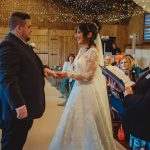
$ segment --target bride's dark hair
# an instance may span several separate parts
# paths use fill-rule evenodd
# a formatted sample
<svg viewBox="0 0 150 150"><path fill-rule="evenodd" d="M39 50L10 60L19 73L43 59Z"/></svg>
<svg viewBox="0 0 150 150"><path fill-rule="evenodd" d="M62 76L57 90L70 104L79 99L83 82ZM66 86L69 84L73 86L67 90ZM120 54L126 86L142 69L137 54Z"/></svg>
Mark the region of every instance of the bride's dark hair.
<svg viewBox="0 0 150 150"><path fill-rule="evenodd" d="M89 23L80 23L77 28L82 32L83 32L84 39L85 37L88 41L89 48L91 45L95 45L94 41L96 38L99 31L99 28L97 24L93 22ZM88 34L89 32L93 33L92 34L92 35L89 39ZM77 29L76 30L77 32Z"/></svg>

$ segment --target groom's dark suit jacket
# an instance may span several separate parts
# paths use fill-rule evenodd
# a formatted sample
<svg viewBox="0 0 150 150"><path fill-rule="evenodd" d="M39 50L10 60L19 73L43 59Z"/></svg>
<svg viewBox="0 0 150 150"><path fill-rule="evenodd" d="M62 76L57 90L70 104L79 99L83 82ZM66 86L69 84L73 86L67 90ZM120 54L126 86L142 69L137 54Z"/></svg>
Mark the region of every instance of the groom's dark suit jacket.
<svg viewBox="0 0 150 150"><path fill-rule="evenodd" d="M33 119L41 117L45 109L44 83L44 77L43 66L40 60L36 54L34 52L30 46L25 43L20 39L11 33L9 33L5 38L0 45L0 98L1 116L3 120L11 120L16 118L16 113L15 109L24 105L26 105L28 113L28 117L25 119Z"/></svg>

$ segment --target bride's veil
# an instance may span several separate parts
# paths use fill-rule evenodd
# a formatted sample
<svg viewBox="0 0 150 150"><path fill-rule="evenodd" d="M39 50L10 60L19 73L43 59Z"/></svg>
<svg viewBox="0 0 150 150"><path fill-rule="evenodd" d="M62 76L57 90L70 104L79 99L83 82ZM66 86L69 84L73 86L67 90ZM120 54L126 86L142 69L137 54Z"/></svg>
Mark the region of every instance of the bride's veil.
<svg viewBox="0 0 150 150"><path fill-rule="evenodd" d="M97 77L97 81L99 81L97 85L97 88L99 88L101 92L101 99L98 101L99 105L99 109L103 109L104 113L105 114L105 118L103 118L107 121L103 124L105 126L107 130L106 131L107 136L111 138L107 138L109 139L110 146L115 147L115 150L118 149L124 149L116 140L114 143L113 136L112 125L110 113L110 108L108 98L107 89L106 80L104 75L102 75L102 71L100 67L99 66L99 71L97 72L99 72ZM99 33L97 36L97 37L94 42L95 42L97 48L99 52L99 65L104 66L104 60L103 55L102 44ZM106 122L107 124L107 125L105 124ZM102 108L106 108L104 109ZM110 140L111 139L113 140Z"/></svg>
<svg viewBox="0 0 150 150"><path fill-rule="evenodd" d="M104 61L103 54L102 43L100 37L100 35L98 33L96 38L95 41L95 42L97 49L98 49L100 58L99 59L99 64L102 66L104 66Z"/></svg>
<svg viewBox="0 0 150 150"><path fill-rule="evenodd" d="M100 85L97 85L100 90L101 88L101 100L99 100L99 105L101 110L102 106L101 106L102 104L104 109L105 107L104 112L105 110L106 119L109 130L107 133L108 134L112 133L112 126L110 114L110 110L108 98L107 89L106 80L104 75L102 75L102 72L100 66L99 69L99 76L97 77L99 81ZM103 56L102 43L100 37L100 36L98 33L96 40L95 38L95 43L97 48L99 52L99 65L104 66L104 60ZM101 86L102 85L104 86Z"/></svg>

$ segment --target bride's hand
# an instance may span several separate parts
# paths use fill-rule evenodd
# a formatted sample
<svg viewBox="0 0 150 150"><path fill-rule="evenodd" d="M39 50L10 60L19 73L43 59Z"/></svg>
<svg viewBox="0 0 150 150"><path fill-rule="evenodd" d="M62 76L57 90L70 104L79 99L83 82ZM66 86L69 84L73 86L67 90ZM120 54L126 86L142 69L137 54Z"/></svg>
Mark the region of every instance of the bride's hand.
<svg viewBox="0 0 150 150"><path fill-rule="evenodd" d="M58 77L64 79L62 78L67 78L68 76L67 77L67 72L58 72L56 73Z"/></svg>

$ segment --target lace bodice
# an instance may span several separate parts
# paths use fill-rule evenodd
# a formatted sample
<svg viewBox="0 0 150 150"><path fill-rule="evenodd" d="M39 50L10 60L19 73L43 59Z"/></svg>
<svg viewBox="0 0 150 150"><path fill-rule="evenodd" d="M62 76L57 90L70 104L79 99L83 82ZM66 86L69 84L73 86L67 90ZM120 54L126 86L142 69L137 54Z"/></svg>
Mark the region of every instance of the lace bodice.
<svg viewBox="0 0 150 150"><path fill-rule="evenodd" d="M68 75L71 78L82 81L91 81L94 77L96 71L98 67L99 58L99 54L97 49L95 48L91 48L87 50L88 49L82 48L81 48L78 54L75 59L74 63L75 69L73 72L69 72Z"/></svg>

